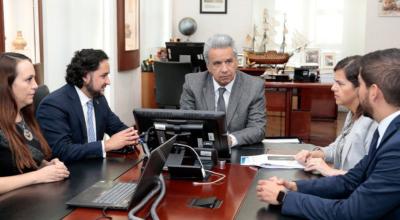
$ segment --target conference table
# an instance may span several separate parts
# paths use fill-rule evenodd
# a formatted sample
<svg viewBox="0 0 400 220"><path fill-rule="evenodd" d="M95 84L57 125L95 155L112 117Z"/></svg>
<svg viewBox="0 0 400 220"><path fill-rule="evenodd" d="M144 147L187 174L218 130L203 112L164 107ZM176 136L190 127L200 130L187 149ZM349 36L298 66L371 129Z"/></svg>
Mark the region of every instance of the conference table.
<svg viewBox="0 0 400 220"><path fill-rule="evenodd" d="M253 167L239 165L241 155L257 155L265 153L286 154L292 154L303 148L310 148L305 145L270 145L261 143L253 145L237 147L232 149L231 162L224 167L215 167L214 171L223 173L228 177L221 183L212 185L194 186L191 181L177 180L170 180L167 174L164 175L166 180L166 195L157 209L160 219L281 219L296 219L292 217L281 215L279 208L259 201L256 196L256 186L258 180L276 176L291 180L317 178L318 177L298 169L257 169ZM63 181L52 183L33 185L9 192L0 196L0 219L37 219L43 220L64 219L68 220L85 219L96 219L102 215L102 209L76 208L68 206L64 203L99 180L115 180L128 182L139 178L142 164L138 160L139 155L131 154L129 155L109 156L104 159L89 159L66 164L71 173L70 177ZM204 198L213 196L222 201L221 207L215 209L191 207L188 203L195 198ZM111 216L113 220L120 219L127 219L127 211L107 210L106 214ZM150 205L139 211L138 215L143 217L147 215Z"/></svg>

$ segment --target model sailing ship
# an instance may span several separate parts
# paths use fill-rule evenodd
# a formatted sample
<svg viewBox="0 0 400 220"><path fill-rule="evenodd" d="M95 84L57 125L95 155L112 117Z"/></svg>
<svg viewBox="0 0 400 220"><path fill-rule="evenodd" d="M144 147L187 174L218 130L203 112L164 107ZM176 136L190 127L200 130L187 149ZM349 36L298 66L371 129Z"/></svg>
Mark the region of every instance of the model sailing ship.
<svg viewBox="0 0 400 220"><path fill-rule="evenodd" d="M286 14L284 14L284 18L282 36L282 41L280 45L276 44L274 40L276 33L274 28L280 24L276 20L269 16L267 8L263 12L262 21L260 27L254 26L252 35L247 35L246 39L247 45L251 46L243 50L247 58L248 64L260 64L275 65L281 64L285 65L289 59L294 53L299 51L307 45L306 40L301 34L297 32L293 33L293 45L298 47L292 52L290 53L285 52L286 46L286 36L288 32L287 27L287 23ZM273 49L279 47L279 51Z"/></svg>

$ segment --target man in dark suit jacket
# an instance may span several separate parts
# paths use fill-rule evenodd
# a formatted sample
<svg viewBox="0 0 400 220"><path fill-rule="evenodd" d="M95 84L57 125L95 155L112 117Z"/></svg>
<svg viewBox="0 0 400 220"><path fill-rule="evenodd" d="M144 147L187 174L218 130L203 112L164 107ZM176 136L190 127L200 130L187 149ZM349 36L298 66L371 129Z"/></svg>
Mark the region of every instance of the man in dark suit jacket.
<svg viewBox="0 0 400 220"><path fill-rule="evenodd" d="M360 103L366 115L374 118L379 124L371 143L369 153L352 169L342 176L328 177L312 180L302 180L294 182L285 181L274 177L268 180L261 180L257 187L257 194L260 199L271 204L282 204L282 214L293 215L310 219L400 219L400 113L400 49L389 49L370 53L361 58L361 68L359 78L360 84L359 93Z"/></svg>
<svg viewBox="0 0 400 220"><path fill-rule="evenodd" d="M108 77L109 71L108 57L102 50L84 49L76 52L67 68L67 73L66 78L67 84L47 96L40 104L37 111L37 118L43 133L51 148L54 157L58 157L64 161L78 160L91 157L106 157L106 152L123 148L124 146L137 144L138 138L137 131L132 128L128 128L110 109L104 95L104 88L111 83ZM103 139L105 133L112 137L104 142Z"/></svg>
<svg viewBox="0 0 400 220"><path fill-rule="evenodd" d="M226 112L226 120L230 146L249 144L260 142L264 138L266 122L265 113L265 93L263 80L246 74L237 70L238 65L237 60L237 54L234 46L234 42L230 36L217 34L210 38L205 44L204 53L208 71L197 73L192 73L186 75L180 102L181 109L190 110L197 110L222 111Z"/></svg>

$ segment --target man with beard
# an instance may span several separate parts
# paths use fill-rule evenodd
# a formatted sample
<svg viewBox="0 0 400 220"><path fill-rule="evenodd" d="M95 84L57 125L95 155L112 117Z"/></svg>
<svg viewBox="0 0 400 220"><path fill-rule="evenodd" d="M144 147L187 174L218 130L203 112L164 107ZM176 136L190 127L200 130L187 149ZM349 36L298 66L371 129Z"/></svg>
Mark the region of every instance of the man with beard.
<svg viewBox="0 0 400 220"><path fill-rule="evenodd" d="M362 57L360 73L358 77L360 82L359 93L360 102L366 115L376 120L379 124L371 142L369 153L352 169L345 175L309 180L287 181L273 177L268 180L260 180L257 187L257 195L260 200L271 204L282 205L281 213L309 219L400 219L400 106L400 49L387 49L370 53Z"/></svg>
<svg viewBox="0 0 400 220"><path fill-rule="evenodd" d="M86 49L76 52L67 68L66 80L67 84L47 96L40 104L37 111L37 118L43 133L53 152L53 157L57 157L64 161L80 160L81 159L95 157L105 157L108 151L121 149L125 146L137 144L139 138L136 130L123 124L120 120L111 110L104 96L104 88L111 83L108 76L110 70L107 56L102 50ZM112 138L102 141L105 133Z"/></svg>

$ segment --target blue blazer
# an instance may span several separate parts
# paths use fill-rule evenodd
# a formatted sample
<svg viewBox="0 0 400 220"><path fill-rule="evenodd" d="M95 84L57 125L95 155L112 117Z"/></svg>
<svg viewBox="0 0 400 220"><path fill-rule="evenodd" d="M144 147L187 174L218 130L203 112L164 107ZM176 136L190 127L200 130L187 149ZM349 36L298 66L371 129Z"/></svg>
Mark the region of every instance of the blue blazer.
<svg viewBox="0 0 400 220"><path fill-rule="evenodd" d="M93 100L95 114L97 142L87 143L87 131L83 111L79 97L73 85L66 84L66 85L55 91L43 99L37 110L36 116L45 138L52 149L53 157L57 157L64 161L78 160L91 157L102 157L102 146L101 142L105 133L112 135L128 127L121 122L119 118L111 111L104 96L101 96Z"/></svg>
<svg viewBox="0 0 400 220"><path fill-rule="evenodd" d="M349 170L347 174L339 176L321 178L314 180L306 180L296 181L299 192L288 192L283 204L282 211L283 214L294 215L310 219L400 219L400 116L398 116L390 124L382 138L378 148L371 146L369 152L354 168Z"/></svg>

